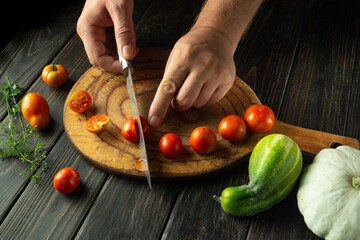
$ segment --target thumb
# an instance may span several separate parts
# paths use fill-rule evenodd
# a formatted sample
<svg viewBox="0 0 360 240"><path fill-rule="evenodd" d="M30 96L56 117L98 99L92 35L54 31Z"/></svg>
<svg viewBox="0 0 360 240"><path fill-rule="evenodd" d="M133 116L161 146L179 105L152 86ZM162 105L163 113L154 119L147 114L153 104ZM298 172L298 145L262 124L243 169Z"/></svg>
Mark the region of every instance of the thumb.
<svg viewBox="0 0 360 240"><path fill-rule="evenodd" d="M132 0L123 0L119 1L109 1L108 11L112 20L114 24L114 31L116 42L117 47L120 54L126 59L130 59L134 58L137 52L136 45L136 41L135 26L132 17L133 10L134 6Z"/></svg>

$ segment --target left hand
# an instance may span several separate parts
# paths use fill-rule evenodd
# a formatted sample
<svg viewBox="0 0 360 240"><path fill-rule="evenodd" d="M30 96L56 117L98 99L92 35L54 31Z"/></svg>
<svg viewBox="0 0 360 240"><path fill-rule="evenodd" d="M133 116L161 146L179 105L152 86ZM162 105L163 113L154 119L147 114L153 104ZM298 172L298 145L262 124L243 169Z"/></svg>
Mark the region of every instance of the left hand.
<svg viewBox="0 0 360 240"><path fill-rule="evenodd" d="M179 111L183 111L193 106L197 108L215 103L223 97L231 87L235 79L235 66L233 58L234 53L231 47L230 40L219 31L214 28L208 27L198 27L192 29L176 43L171 53L167 62L163 78L158 88L155 96L150 108L148 117L150 125L154 127L160 126L169 110L170 106Z"/></svg>

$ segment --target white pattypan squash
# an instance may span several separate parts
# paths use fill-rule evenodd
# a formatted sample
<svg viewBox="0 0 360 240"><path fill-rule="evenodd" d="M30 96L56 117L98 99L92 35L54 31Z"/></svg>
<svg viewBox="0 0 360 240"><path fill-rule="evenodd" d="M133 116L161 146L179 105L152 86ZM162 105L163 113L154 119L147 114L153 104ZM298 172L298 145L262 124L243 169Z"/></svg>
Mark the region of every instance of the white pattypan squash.
<svg viewBox="0 0 360 240"><path fill-rule="evenodd" d="M360 151L348 146L341 146L335 149L324 149L316 156L312 164L305 168L299 183L299 187L297 195L297 200L299 209L304 218L306 224L313 233L320 237L330 240L360 240Z"/></svg>

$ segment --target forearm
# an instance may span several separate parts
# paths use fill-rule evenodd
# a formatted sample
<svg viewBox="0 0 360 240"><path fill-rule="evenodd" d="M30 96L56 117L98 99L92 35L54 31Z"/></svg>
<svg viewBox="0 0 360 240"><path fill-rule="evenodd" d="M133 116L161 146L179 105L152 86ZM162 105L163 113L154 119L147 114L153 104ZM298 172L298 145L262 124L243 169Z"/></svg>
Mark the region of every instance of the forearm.
<svg viewBox="0 0 360 240"><path fill-rule="evenodd" d="M241 37L245 31L248 25L251 21L262 1L263 0L207 0L193 27L194 28L203 27L207 27L212 28L220 32L230 43L230 50L234 52L239 42Z"/></svg>

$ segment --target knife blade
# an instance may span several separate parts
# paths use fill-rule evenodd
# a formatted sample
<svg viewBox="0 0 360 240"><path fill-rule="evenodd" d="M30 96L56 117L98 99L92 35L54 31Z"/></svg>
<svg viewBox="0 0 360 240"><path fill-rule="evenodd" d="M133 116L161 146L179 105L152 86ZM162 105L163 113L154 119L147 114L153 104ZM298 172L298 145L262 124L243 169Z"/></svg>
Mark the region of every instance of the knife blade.
<svg viewBox="0 0 360 240"><path fill-rule="evenodd" d="M150 174L148 161L145 143L144 135L141 124L139 111L134 88L131 70L131 62L124 59L118 52L119 58L119 60L122 66L123 74L127 74L126 81L127 89L129 97L131 109L131 112L133 116L137 121L139 128L139 143L140 153L142 160L147 181L150 188L151 190L152 188L151 178Z"/></svg>

